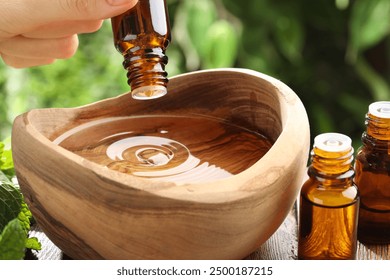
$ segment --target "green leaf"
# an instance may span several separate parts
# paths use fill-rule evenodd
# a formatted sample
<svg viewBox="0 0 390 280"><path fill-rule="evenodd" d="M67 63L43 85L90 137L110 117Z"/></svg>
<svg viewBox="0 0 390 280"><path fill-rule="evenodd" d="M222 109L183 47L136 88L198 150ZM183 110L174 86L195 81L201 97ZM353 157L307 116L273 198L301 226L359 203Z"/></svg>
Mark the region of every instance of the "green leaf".
<svg viewBox="0 0 390 280"><path fill-rule="evenodd" d="M390 14L390 0L358 0L360 1L355 1L352 7L351 16L349 27L350 36L347 56L348 60L352 62L356 61L358 54L367 49L377 44L389 34L390 34L390 21L388 18Z"/></svg>
<svg viewBox="0 0 390 280"><path fill-rule="evenodd" d="M12 155L11 146L11 141L9 137L2 142L0 142L0 170L2 170L8 177L9 178L13 177L15 175L14 171L14 167Z"/></svg>
<svg viewBox="0 0 390 280"><path fill-rule="evenodd" d="M27 205L24 201L23 196L18 186L14 185L10 179L0 169L0 252L0 259L21 259L24 257L26 248L38 250L41 250L41 245L36 238L27 238L31 223L32 215ZM14 168L10 146L10 139L4 142L0 142L0 157L1 161L0 166L5 171L14 172Z"/></svg>
<svg viewBox="0 0 390 280"><path fill-rule="evenodd" d="M6 226L0 236L0 260L19 260L23 259L25 255L26 241L26 236L24 231L18 219L12 219Z"/></svg>
<svg viewBox="0 0 390 280"><path fill-rule="evenodd" d="M26 203L23 201L21 204L21 210L19 214L18 213L18 218L21 223L21 225L27 235L29 231L31 223L32 215Z"/></svg>
<svg viewBox="0 0 390 280"><path fill-rule="evenodd" d="M36 237L30 237L32 238L27 238L26 241L25 247L28 249L37 250L41 250L42 248L41 244Z"/></svg>
<svg viewBox="0 0 390 280"><path fill-rule="evenodd" d="M12 154L11 150L3 150L1 162L1 170L9 170L13 168L14 168L12 156Z"/></svg>
<svg viewBox="0 0 390 280"><path fill-rule="evenodd" d="M11 184L11 183L10 179L6 176L6 173L5 175L1 169L0 170L0 185L4 182Z"/></svg>
<svg viewBox="0 0 390 280"><path fill-rule="evenodd" d="M11 164L8 162L9 158L8 154L5 151L5 146L4 142L0 142L0 183L4 182L11 183L10 178L3 173L6 171L5 168L3 170L3 166L7 166L12 165L13 167L13 161L11 156Z"/></svg>
<svg viewBox="0 0 390 280"><path fill-rule="evenodd" d="M219 20L212 24L206 34L208 44L206 54L204 58L204 68L210 68L231 67L233 66L237 56L237 51L239 38L238 33L232 25L228 21L224 20Z"/></svg>
<svg viewBox="0 0 390 280"><path fill-rule="evenodd" d="M18 189L8 180L1 180L0 183L0 233L3 228L7 225L10 220L17 218L23 207L21 206L23 199L19 189Z"/></svg>

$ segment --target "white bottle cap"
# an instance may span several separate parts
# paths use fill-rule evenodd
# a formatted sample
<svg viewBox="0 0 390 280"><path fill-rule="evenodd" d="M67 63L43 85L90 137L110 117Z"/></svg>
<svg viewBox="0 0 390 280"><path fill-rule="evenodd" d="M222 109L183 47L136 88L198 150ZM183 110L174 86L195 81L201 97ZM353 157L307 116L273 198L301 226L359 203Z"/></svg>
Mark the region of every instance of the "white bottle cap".
<svg viewBox="0 0 390 280"><path fill-rule="evenodd" d="M343 134L337 133L324 133L315 137L314 142L314 146L312 147L315 147L324 151L331 152L340 152L349 150L351 148L352 142L351 138Z"/></svg>
<svg viewBox="0 0 390 280"><path fill-rule="evenodd" d="M370 114L376 117L383 118L390 118L390 102L388 101L377 101L379 102L375 102L369 105L369 114Z"/></svg>

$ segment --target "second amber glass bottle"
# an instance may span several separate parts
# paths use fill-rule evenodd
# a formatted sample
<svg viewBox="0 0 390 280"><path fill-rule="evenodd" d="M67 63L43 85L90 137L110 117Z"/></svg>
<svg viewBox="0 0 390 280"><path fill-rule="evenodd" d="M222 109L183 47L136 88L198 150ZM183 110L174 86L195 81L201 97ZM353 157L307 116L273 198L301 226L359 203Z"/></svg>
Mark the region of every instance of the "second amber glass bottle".
<svg viewBox="0 0 390 280"><path fill-rule="evenodd" d="M353 151L350 138L342 134L334 133L319 134L315 139L312 153L311 164L308 170L309 179L304 184L301 190L299 209L299 225L298 258L303 259L317 260L324 259L330 260L347 259L355 259L357 246L357 224L359 204L359 196L357 188L353 182L354 171L352 167Z"/></svg>
<svg viewBox="0 0 390 280"><path fill-rule="evenodd" d="M362 136L363 145L359 149L356 157L355 166L356 173L355 182L359 189L361 196L361 204L359 214L358 238L362 243L381 244L386 244L390 243L390 102L384 101L372 103L369 107L369 111L366 116L366 130Z"/></svg>
<svg viewBox="0 0 390 280"><path fill-rule="evenodd" d="M123 67L128 70L128 83L131 87L132 96L136 99L147 99L161 97L167 93L167 74L165 70L165 66L168 60L165 51L170 42L171 38L169 19L167 8L165 0L139 0L135 7L124 13L111 19L115 45L117 49L124 57Z"/></svg>

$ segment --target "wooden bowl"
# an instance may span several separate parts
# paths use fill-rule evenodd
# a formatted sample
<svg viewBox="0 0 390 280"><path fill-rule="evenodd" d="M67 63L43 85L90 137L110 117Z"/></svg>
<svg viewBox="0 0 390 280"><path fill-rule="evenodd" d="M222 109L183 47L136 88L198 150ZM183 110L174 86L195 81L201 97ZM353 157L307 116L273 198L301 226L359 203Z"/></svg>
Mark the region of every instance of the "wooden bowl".
<svg viewBox="0 0 390 280"><path fill-rule="evenodd" d="M309 126L305 108L295 93L279 80L254 71L242 69L216 69L185 74L171 78L167 95L163 98L147 101L132 100L130 93L78 108L62 109L39 109L30 111L18 117L13 126L12 145L16 173L22 191L35 219L49 238L70 257L76 259L241 259L253 252L277 230L294 204L304 175L310 146ZM173 113L192 115L206 115L226 120L256 131L260 131L274 141L270 150L251 167L236 175L207 183L187 184L183 185L166 182L153 181L110 170L83 158L53 143L53 139L74 127L87 122L106 117Z"/></svg>

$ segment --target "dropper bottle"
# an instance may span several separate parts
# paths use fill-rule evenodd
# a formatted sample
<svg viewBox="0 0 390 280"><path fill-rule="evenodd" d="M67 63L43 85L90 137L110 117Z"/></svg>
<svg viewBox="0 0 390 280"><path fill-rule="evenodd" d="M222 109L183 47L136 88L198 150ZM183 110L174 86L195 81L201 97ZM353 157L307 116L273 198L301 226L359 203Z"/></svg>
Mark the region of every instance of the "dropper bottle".
<svg viewBox="0 0 390 280"><path fill-rule="evenodd" d="M351 145L351 140L348 136L337 133L326 133L318 135L315 139L312 152L311 164L308 169L308 173L309 177L302 187L300 195L299 214L299 225L298 258L306 260L330 260L355 259L357 247L357 228L359 204L359 195L358 190L353 181L354 173L352 165L354 151Z"/></svg>
<svg viewBox="0 0 390 280"><path fill-rule="evenodd" d="M165 51L170 42L171 37L168 10L165 0L139 0L137 4L131 9L124 13L111 19L115 48L123 55L124 59L123 66L127 70L128 84L130 85L132 97L136 99L151 99L161 97L167 93L167 85L168 81L165 66L168 61Z"/></svg>
<svg viewBox="0 0 390 280"><path fill-rule="evenodd" d="M370 104L365 119L366 129L362 135L362 145L358 150L356 157L355 166L356 173L355 182L359 189L361 196L361 202L359 214L358 237L359 241L368 244L390 244L390 101L379 101Z"/></svg>

